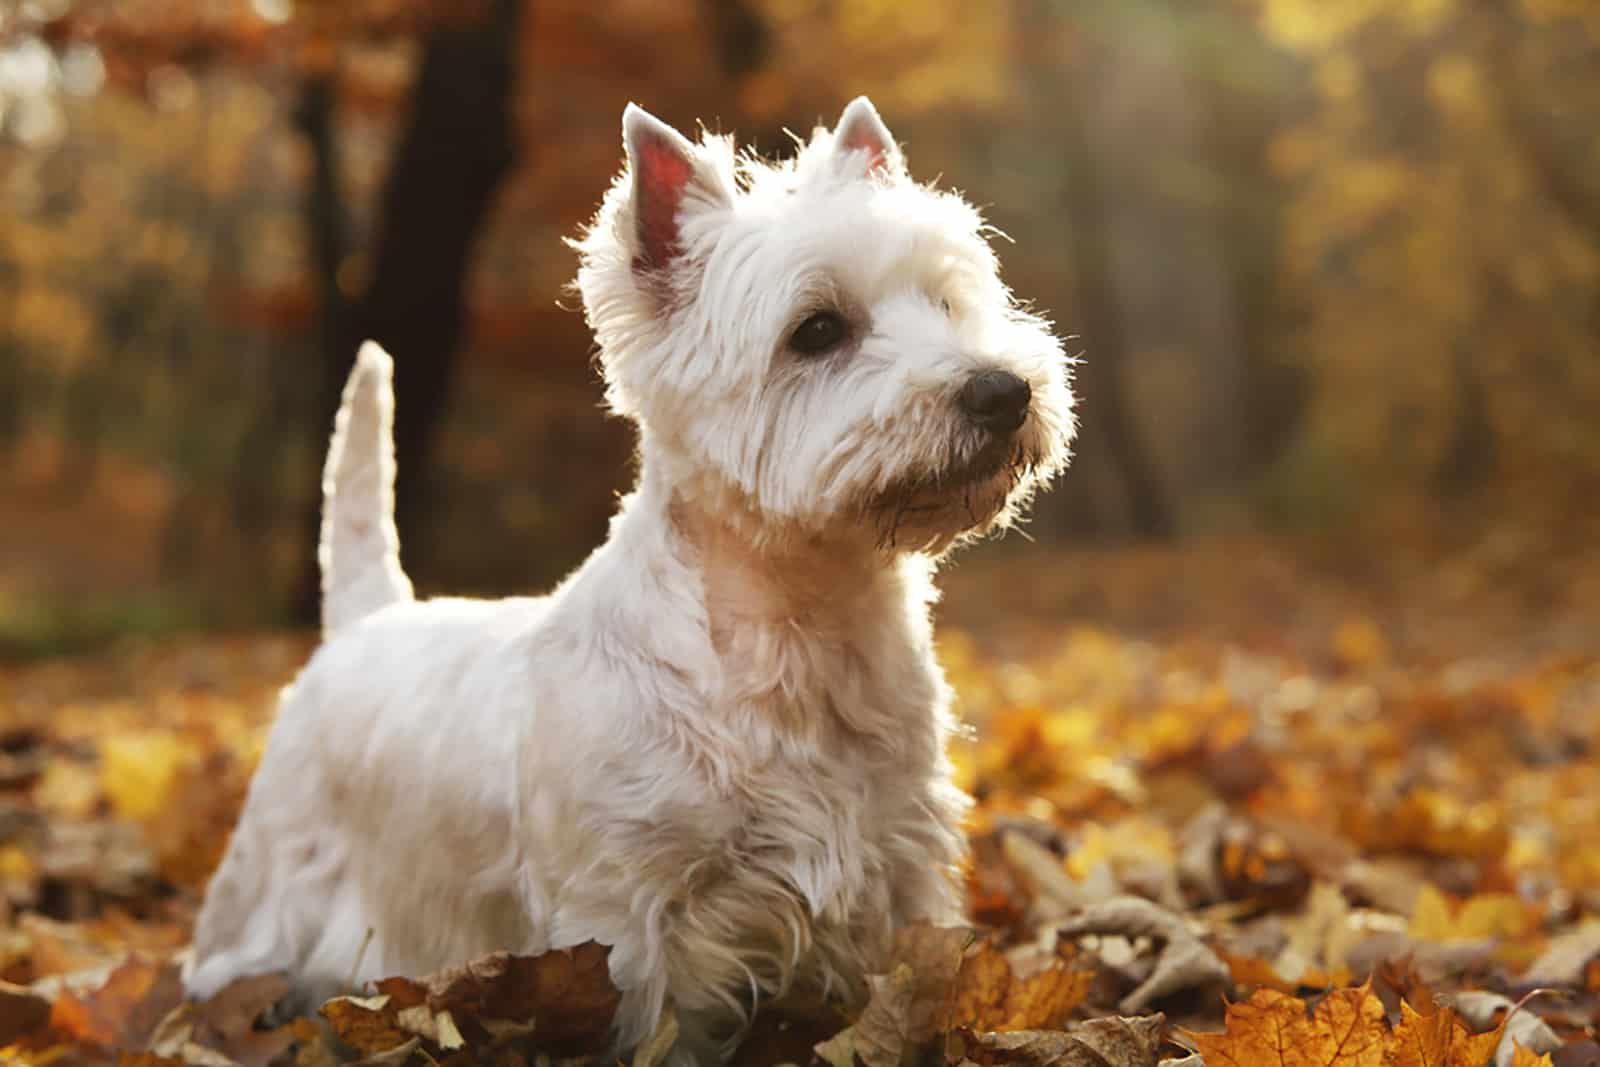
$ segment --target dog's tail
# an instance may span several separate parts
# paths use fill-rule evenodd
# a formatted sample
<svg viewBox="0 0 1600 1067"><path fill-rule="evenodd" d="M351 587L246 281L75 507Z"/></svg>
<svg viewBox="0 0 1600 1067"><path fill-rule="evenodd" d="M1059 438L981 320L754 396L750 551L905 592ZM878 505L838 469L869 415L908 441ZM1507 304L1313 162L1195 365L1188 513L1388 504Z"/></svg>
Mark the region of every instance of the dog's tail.
<svg viewBox="0 0 1600 1067"><path fill-rule="evenodd" d="M328 635L390 604L413 600L413 586L401 567L394 514L393 367L391 358L376 342L363 343L344 390L323 474L323 512L318 558L321 571L323 632Z"/></svg>

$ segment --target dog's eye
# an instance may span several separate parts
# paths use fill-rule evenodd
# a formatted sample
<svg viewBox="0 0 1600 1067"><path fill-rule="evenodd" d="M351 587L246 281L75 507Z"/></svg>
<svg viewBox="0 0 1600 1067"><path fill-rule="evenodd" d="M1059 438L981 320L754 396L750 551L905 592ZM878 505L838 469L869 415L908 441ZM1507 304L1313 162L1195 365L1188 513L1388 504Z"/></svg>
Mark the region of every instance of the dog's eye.
<svg viewBox="0 0 1600 1067"><path fill-rule="evenodd" d="M942 310L948 317L952 312L952 307L950 301L947 299L941 299L940 304Z"/></svg>
<svg viewBox="0 0 1600 1067"><path fill-rule="evenodd" d="M835 348L845 340L848 330L847 322L837 311L820 311L809 316L791 333L788 346L802 355L821 355Z"/></svg>

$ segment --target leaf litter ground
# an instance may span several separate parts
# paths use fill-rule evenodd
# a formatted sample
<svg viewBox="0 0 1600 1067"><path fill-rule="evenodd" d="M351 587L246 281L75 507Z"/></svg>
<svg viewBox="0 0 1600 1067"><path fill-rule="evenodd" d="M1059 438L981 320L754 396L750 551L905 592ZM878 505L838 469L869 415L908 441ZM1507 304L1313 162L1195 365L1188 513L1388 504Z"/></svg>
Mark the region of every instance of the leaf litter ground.
<svg viewBox="0 0 1600 1067"><path fill-rule="evenodd" d="M1600 644L1584 606L1600 602L1592 566L1547 561L1536 579L1519 579L1502 544L1423 564L1400 556L1318 565L1258 543L1050 556L1036 550L974 562L952 573L939 644L971 733L954 751L963 785L978 797L968 884L973 930L909 927L860 1013L796 999L763 1010L738 1054L738 1063L886 1067L939 1063L1073 1065L1235 1064L1600 1065ZM595 1058L616 1000L600 945L530 959L496 955L432 976L398 976L299 1016L286 1011L281 978L247 979L204 1004L183 1004L176 971L205 878L219 857L265 737L275 691L311 650L310 638L256 635L130 646L85 659L5 668L0 683L0 1062L145 1064L548 1063ZM654 1067L672 1043L671 1018L634 1059Z"/></svg>

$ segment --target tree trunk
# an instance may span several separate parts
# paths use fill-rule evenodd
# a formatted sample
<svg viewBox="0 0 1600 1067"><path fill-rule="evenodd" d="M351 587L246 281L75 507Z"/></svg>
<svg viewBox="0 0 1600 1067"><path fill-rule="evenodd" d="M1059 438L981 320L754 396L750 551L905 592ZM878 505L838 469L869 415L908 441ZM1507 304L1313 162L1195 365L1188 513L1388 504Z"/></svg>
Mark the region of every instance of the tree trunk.
<svg viewBox="0 0 1600 1067"><path fill-rule="evenodd" d="M421 493L429 452L454 376L465 319L464 293L471 252L501 179L517 159L511 112L523 0L495 0L481 21L437 27L426 39L407 123L399 138L381 199L380 218L367 288L347 309L338 286L343 224L334 184L336 147L330 124L320 138L303 122L319 158L308 205L323 297L324 375L318 407L324 428L329 428L357 347L364 339L376 339L393 355L396 367L397 512L402 544L413 543L428 509ZM308 623L317 619L320 581L313 552L294 608L298 620ZM314 547L320 522L320 497L308 515L306 545ZM307 112L331 114L332 99L318 103L315 82L307 90Z"/></svg>
<svg viewBox="0 0 1600 1067"><path fill-rule="evenodd" d="M1276 460L1298 429L1308 403L1310 382L1305 368L1284 357L1280 315L1288 296L1278 288L1283 193L1264 168L1274 128L1270 117L1257 112L1230 89L1207 50L1191 47L1187 54L1193 89L1200 100L1206 146L1214 173L1222 178L1224 191L1217 202L1221 260L1218 265L1226 279L1228 319L1240 366L1236 407L1245 422L1232 478L1253 476Z"/></svg>
<svg viewBox="0 0 1600 1067"><path fill-rule="evenodd" d="M1074 268L1077 322L1081 323L1085 356L1078 372L1085 429L1096 428L1106 442L1124 493L1132 532L1140 536L1163 537L1172 535L1175 525L1158 477L1132 417L1132 409L1122 374L1128 357L1121 312L1111 278L1111 257L1105 226L1105 208L1076 95L1069 88L1056 103L1057 126L1067 163L1062 189L1062 205L1068 231L1067 240Z"/></svg>

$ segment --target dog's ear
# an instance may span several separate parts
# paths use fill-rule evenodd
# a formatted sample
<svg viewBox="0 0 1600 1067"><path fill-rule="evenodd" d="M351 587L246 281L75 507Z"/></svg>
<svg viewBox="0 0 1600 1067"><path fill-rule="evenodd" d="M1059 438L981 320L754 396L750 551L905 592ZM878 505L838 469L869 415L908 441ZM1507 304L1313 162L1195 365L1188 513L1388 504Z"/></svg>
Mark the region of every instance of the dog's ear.
<svg viewBox="0 0 1600 1067"><path fill-rule="evenodd" d="M709 204L726 204L728 194L691 143L676 130L631 102L623 114L624 143L628 161L633 222L637 249L634 269L647 271L663 268L682 251L681 214L687 200L696 199Z"/></svg>
<svg viewBox="0 0 1600 1067"><path fill-rule="evenodd" d="M859 96L846 106L835 128L835 154L859 151L867 151L869 160L868 172L880 172L889 170L899 161L900 153L894 138L867 97Z"/></svg>

